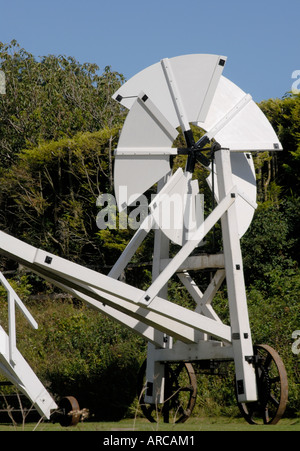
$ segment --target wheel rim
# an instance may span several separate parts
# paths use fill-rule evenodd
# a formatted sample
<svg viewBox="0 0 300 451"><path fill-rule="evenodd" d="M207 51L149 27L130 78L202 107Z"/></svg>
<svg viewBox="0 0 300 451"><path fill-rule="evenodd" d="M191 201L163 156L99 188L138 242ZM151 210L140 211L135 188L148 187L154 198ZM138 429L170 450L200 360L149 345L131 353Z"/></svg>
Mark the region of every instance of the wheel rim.
<svg viewBox="0 0 300 451"><path fill-rule="evenodd" d="M64 427L74 426L78 424L80 417L79 411L80 411L79 405L78 402L75 397L71 396L66 396L60 400L59 406L59 410L62 411L62 415L60 416L59 421L60 425Z"/></svg>
<svg viewBox="0 0 300 451"><path fill-rule="evenodd" d="M145 403L145 375L147 362L145 361L140 369L138 385L138 391L139 401L143 414L149 421L154 423L158 421L161 417L165 423L183 423L190 417L195 405L197 393L197 385L196 376L192 364L181 362L178 364L165 363L165 402L159 405Z"/></svg>
<svg viewBox="0 0 300 451"><path fill-rule="evenodd" d="M288 385L287 374L283 363L277 352L271 347L267 345L258 345L254 347L254 354L256 358L256 362L255 366L258 395L258 401L249 403L238 403L241 413L249 424L276 424L280 420L284 413L286 408L288 397Z"/></svg>

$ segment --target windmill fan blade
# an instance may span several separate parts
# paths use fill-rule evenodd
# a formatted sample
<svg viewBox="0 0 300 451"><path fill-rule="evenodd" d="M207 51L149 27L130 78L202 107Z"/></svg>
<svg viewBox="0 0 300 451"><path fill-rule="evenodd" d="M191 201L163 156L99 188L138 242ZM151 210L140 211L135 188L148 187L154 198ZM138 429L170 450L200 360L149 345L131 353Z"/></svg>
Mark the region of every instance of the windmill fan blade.
<svg viewBox="0 0 300 451"><path fill-rule="evenodd" d="M196 230L203 221L203 209L200 201L198 180L190 180L190 173L184 173L180 167L168 181L154 199L150 205L150 210L156 224L172 242L181 246Z"/></svg>
<svg viewBox="0 0 300 451"><path fill-rule="evenodd" d="M188 180L180 167L159 194L156 197L150 205L150 210L153 216L155 222L162 231L175 243L181 245L183 241L183 222L186 200L187 188Z"/></svg>
<svg viewBox="0 0 300 451"><path fill-rule="evenodd" d="M156 107L144 92L139 94L126 118L115 154L114 178L115 186L115 192L119 211L124 210L128 206L133 204L140 196L169 172L170 172L170 165L169 161L172 151L171 147L178 133Z"/></svg>
<svg viewBox="0 0 300 451"><path fill-rule="evenodd" d="M229 80L222 76L215 93L214 100L205 121L197 124L205 130L209 139L215 138L224 148L228 148L232 151L265 151L282 150L282 147L275 132L270 123L259 107L255 103L250 96Z"/></svg>
<svg viewBox="0 0 300 451"><path fill-rule="evenodd" d="M186 113L188 122L204 121L211 104L213 98L226 61L226 57L217 55L195 54L190 54L163 60L145 69L137 74L125 83L112 97L118 101L124 106L130 110L133 105L135 100L141 91L145 91L150 98L161 112L176 129L180 124L169 87L169 81L166 77L166 73L164 69L165 64L171 65L181 99L183 105Z"/></svg>
<svg viewBox="0 0 300 451"><path fill-rule="evenodd" d="M252 220L256 207L256 191L257 193L256 183L255 170L251 154L232 152L230 156L231 161L233 182L238 188L240 196L239 195L236 201L238 229L239 235L241 237L245 234ZM216 174L214 174L214 192L217 203L219 201L218 186ZM207 182L212 190L212 173L207 179Z"/></svg>
<svg viewBox="0 0 300 451"><path fill-rule="evenodd" d="M158 148L171 147L176 136L177 138L178 132L160 111L149 97L142 91L137 97L125 121L118 144L118 148Z"/></svg>
<svg viewBox="0 0 300 451"><path fill-rule="evenodd" d="M170 172L169 155L160 155L156 156L150 155L120 155L115 161L114 173L115 183L115 194L119 212L124 211L129 206L133 205L140 197L144 193L162 178ZM143 177L136 176L143 173Z"/></svg>

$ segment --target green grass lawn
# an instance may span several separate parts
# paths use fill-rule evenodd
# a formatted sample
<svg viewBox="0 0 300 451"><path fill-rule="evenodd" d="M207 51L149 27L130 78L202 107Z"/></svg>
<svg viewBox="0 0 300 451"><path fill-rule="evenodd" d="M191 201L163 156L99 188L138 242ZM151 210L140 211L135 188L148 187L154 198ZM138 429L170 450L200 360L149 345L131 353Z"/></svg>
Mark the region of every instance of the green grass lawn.
<svg viewBox="0 0 300 451"><path fill-rule="evenodd" d="M66 428L62 427L58 424L53 424L49 422L42 422L38 424L30 423L28 424L15 426L11 424L0 425L0 431L71 431L104 431L112 433L118 431L139 431L158 432L162 431L175 432L186 431L184 432L217 431L300 431L300 419L283 419L276 425L249 425L245 420L236 418L232 419L223 417L218 417L214 418L192 418L184 424L168 424L160 423L156 424L150 423L146 420L142 419L128 419L117 422L84 422L72 427Z"/></svg>

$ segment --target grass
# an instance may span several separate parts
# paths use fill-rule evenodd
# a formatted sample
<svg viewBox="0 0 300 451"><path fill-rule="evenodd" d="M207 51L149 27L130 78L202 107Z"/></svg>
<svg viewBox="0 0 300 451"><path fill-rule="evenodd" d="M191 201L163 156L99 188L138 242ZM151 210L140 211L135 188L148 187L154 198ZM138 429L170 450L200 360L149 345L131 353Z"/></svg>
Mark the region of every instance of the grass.
<svg viewBox="0 0 300 451"><path fill-rule="evenodd" d="M144 419L128 419L117 422L84 422L72 427L67 428L63 427L58 424L53 424L49 422L41 422L38 424L30 423L23 425L4 424L0 425L0 431L74 431L103 431L108 432L125 431L170 432L178 432L223 431L300 431L300 419L283 419L276 425L249 425L245 420L236 418L232 419L223 417L215 417L209 418L192 418L184 424L168 424L160 423L156 424L150 423Z"/></svg>

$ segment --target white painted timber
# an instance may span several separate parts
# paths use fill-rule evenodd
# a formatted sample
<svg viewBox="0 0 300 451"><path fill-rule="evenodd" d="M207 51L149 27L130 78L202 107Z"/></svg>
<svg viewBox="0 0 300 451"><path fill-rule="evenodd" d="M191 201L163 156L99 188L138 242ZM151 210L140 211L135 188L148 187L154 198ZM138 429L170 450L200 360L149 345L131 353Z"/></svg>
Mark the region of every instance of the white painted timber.
<svg viewBox="0 0 300 451"><path fill-rule="evenodd" d="M52 254L29 245L0 231L0 253L11 257L32 269L36 272L57 281L97 299L126 314L132 309L131 304L136 307L145 307L145 303L139 301L146 292L119 281ZM145 319L155 324L162 329L166 326L166 334L174 336L179 336L183 339L193 341L194 337L194 330L204 331L211 335L229 342L231 341L231 334L230 327L216 322L194 312L188 312L185 308L158 297L150 306L145 309ZM150 313L158 314L164 323L159 326L158 319L152 320ZM136 312L139 320L140 308L130 311L130 315L134 317Z"/></svg>
<svg viewBox="0 0 300 451"><path fill-rule="evenodd" d="M232 341L234 356L238 402L249 402L257 400L257 392L255 371L252 363L247 360L248 357L253 355L253 350L246 295L240 240L238 232L237 215L236 205L234 203L221 218L225 265L227 287L230 317L230 321L232 329ZM229 151L224 149L216 152L216 163L218 175L220 199L226 198L228 191L232 189L233 183L230 155Z"/></svg>
<svg viewBox="0 0 300 451"><path fill-rule="evenodd" d="M225 213L235 200L236 196L236 188L232 188L224 198L200 226L190 239L184 245L148 289L145 294L140 300L141 304L149 305L158 293L159 291L178 269L189 256L191 253L204 238L214 225Z"/></svg>

